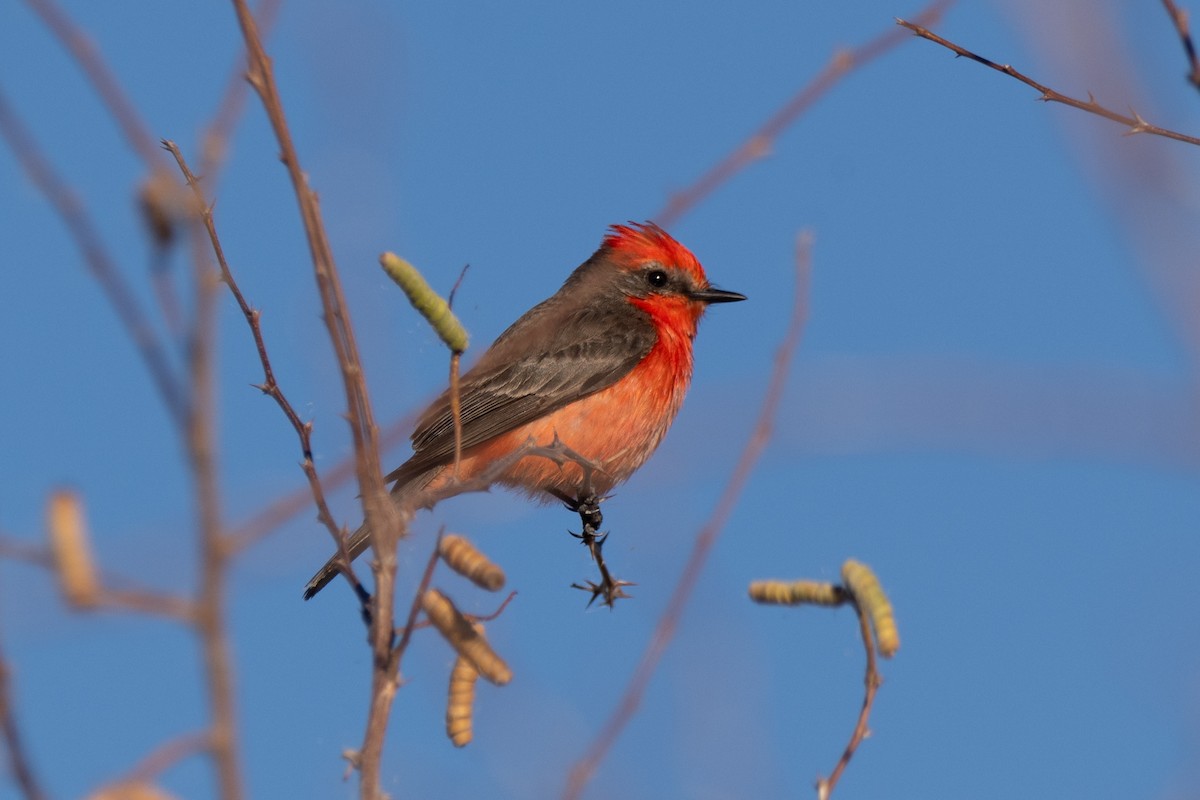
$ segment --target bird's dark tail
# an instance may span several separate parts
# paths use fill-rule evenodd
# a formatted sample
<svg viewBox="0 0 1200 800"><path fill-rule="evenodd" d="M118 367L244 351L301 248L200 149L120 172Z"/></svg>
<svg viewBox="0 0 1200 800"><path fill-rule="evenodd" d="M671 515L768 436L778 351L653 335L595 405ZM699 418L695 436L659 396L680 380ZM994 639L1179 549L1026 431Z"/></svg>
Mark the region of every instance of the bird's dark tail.
<svg viewBox="0 0 1200 800"><path fill-rule="evenodd" d="M340 571L337 564L337 557L335 556L328 560L322 568L310 579L305 588L303 597L307 601L320 591L336 577ZM347 543L347 552L351 562L365 551L370 545L370 532L365 524L351 535Z"/></svg>

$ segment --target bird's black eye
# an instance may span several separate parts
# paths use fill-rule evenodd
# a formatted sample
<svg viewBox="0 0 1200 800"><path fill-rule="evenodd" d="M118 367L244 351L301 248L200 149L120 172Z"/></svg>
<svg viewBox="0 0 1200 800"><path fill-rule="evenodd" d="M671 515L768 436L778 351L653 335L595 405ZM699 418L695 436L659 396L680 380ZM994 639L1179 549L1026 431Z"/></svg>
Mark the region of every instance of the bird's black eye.
<svg viewBox="0 0 1200 800"><path fill-rule="evenodd" d="M661 288L667 284L669 280L667 272L661 269L651 269L646 275L647 281L651 287L657 288Z"/></svg>

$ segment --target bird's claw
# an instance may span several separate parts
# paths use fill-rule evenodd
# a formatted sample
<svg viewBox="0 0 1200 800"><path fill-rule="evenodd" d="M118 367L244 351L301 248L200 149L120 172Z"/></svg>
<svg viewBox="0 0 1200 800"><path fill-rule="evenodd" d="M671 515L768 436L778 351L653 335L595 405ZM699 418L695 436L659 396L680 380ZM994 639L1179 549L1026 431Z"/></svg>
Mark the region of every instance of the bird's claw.
<svg viewBox="0 0 1200 800"><path fill-rule="evenodd" d="M594 546L599 547L608 535L609 532L590 530L586 527L582 533L576 533L570 530L566 531L575 538L581 540L581 544L590 548Z"/></svg>
<svg viewBox="0 0 1200 800"><path fill-rule="evenodd" d="M576 583L571 584L571 587L592 593L587 605L591 606L597 598L603 596L602 605L613 608L616 600L623 598L632 598L632 596L624 591L623 587L637 585L632 582L612 578L606 575L599 584L589 580L583 585Z"/></svg>

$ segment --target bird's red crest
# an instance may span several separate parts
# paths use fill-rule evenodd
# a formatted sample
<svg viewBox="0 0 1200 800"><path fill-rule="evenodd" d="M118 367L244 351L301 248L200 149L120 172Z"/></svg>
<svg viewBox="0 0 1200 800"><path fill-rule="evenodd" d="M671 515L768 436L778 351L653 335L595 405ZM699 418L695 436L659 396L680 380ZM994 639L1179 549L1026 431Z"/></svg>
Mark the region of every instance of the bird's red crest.
<svg viewBox="0 0 1200 800"><path fill-rule="evenodd" d="M640 224L631 222L627 225L612 225L601 246L634 263L657 261L666 266L676 266L692 274L700 285L707 285L707 278L701 265L691 252L657 225L651 222Z"/></svg>

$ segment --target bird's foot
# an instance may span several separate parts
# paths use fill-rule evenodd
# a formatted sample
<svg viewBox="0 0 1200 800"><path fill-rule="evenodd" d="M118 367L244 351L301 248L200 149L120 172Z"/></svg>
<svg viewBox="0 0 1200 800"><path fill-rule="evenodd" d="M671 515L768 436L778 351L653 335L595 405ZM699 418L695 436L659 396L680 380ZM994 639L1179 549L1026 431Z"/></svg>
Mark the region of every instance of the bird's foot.
<svg viewBox="0 0 1200 800"><path fill-rule="evenodd" d="M616 599L632 597L623 591L623 587L636 585L634 583L612 578L602 554L602 545L607 536L607 532L601 532L594 529L589 522L585 520L583 533L573 535L581 539L583 544L587 546L600 572L601 582L586 581L584 585L573 583L571 587L590 592L592 596L588 603L589 607L599 597L603 597L603 605L613 608ZM599 505L594 503L594 514L599 518ZM581 519L585 512L581 510Z"/></svg>
<svg viewBox="0 0 1200 800"><path fill-rule="evenodd" d="M587 605L589 608L598 597L603 597L602 604L612 608L617 599L626 598L632 598L632 596L624 591L623 587L637 585L632 582L614 579L609 576L602 579L599 584L589 580L583 584L575 583L571 584L571 587L592 593Z"/></svg>

